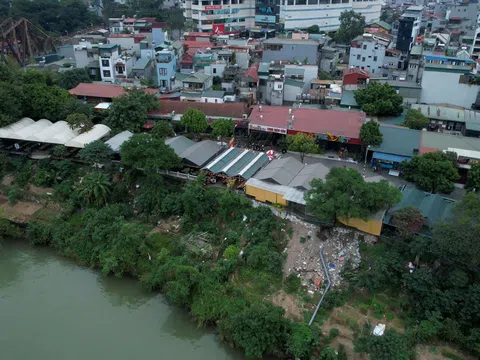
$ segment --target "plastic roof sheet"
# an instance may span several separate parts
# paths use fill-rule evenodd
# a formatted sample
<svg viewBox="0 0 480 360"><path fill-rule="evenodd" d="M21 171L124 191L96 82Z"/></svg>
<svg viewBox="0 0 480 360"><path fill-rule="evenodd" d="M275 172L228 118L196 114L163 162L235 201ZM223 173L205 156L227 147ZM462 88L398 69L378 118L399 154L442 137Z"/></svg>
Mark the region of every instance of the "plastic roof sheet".
<svg viewBox="0 0 480 360"><path fill-rule="evenodd" d="M77 130L72 130L69 126L67 122L63 121L59 121L37 133L30 135L26 140L30 141L34 141L46 143L60 144L62 145L79 135Z"/></svg>
<svg viewBox="0 0 480 360"><path fill-rule="evenodd" d="M35 123L35 121L29 118L22 118L22 119L16 122L5 127L0 128L0 137L4 138L8 136L8 135L17 131L23 128L33 124Z"/></svg>
<svg viewBox="0 0 480 360"><path fill-rule="evenodd" d="M10 133L2 137L6 138L18 140L27 140L29 136L31 136L40 132L53 124L50 121L45 119L40 120Z"/></svg>
<svg viewBox="0 0 480 360"><path fill-rule="evenodd" d="M101 124L97 124L89 131L79 135L66 143L65 146L69 147L82 148L89 143L100 139L106 136L112 130L106 126Z"/></svg>

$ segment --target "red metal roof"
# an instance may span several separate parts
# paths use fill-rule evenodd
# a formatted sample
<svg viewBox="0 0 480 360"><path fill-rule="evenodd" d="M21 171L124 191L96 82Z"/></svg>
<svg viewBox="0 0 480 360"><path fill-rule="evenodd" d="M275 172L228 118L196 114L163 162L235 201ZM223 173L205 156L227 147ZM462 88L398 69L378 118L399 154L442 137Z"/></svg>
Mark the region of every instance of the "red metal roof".
<svg viewBox="0 0 480 360"><path fill-rule="evenodd" d="M190 48L202 48L213 47L214 45L214 44L210 42L196 41L183 41L184 46L186 46Z"/></svg>
<svg viewBox="0 0 480 360"><path fill-rule="evenodd" d="M370 76L369 72L368 71L357 68L348 68L344 70L343 76L349 75L352 74L357 74L366 78L369 78Z"/></svg>
<svg viewBox="0 0 480 360"><path fill-rule="evenodd" d="M336 136L342 136L354 139L359 139L360 129L363 122L362 117L360 112L351 112L345 111L299 108L293 109L291 116L289 113L289 107L281 106L262 106L261 112L259 106L255 106L252 111L249 118L251 125L256 125L273 127L286 129L288 120L294 116L293 129L288 129L297 132L303 132L313 134L326 134L330 133Z"/></svg>
<svg viewBox="0 0 480 360"><path fill-rule="evenodd" d="M184 36L188 36L205 37L210 37L211 35L210 33L202 32L188 32L184 34Z"/></svg>
<svg viewBox="0 0 480 360"><path fill-rule="evenodd" d="M249 114L250 110L246 104L238 102L236 103L214 103L194 102L167 100L159 100L160 105L160 109L150 112L150 114L171 114L174 110L176 114L183 114L189 109L195 109L201 111L208 117L220 117L242 119L244 114Z"/></svg>
<svg viewBox="0 0 480 360"><path fill-rule="evenodd" d="M259 63L256 63L251 65L245 74L245 76L252 78L255 82L258 82L258 73Z"/></svg>
<svg viewBox="0 0 480 360"><path fill-rule="evenodd" d="M81 83L76 87L70 90L69 89L69 93L76 96L94 97L103 98L113 98L121 96L125 93L123 86L119 85L100 84L94 83ZM146 88L145 91L151 94L157 94L158 90L154 89L150 89Z"/></svg>

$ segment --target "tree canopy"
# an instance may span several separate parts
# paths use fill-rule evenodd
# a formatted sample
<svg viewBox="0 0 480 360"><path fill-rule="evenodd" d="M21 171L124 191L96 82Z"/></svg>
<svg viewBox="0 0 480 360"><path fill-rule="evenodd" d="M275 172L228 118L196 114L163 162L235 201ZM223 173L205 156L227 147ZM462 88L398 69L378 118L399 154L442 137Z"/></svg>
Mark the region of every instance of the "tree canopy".
<svg viewBox="0 0 480 360"><path fill-rule="evenodd" d="M160 120L155 123L155 124L152 130L152 135L155 137L160 138L164 138L171 137L175 136L175 132L174 132L172 127L169 123L168 121Z"/></svg>
<svg viewBox="0 0 480 360"><path fill-rule="evenodd" d="M83 133L88 131L92 129L93 127L93 123L85 114L79 113L72 113L66 117L66 121L71 129L73 130L77 130L79 133Z"/></svg>
<svg viewBox="0 0 480 360"><path fill-rule="evenodd" d="M107 118L105 122L112 130L118 132L126 130L134 132L138 132L146 122L148 111L158 109L159 105L158 101L154 95L146 92L142 89L133 87L132 89L126 89L126 93L120 97L114 98Z"/></svg>
<svg viewBox="0 0 480 360"><path fill-rule="evenodd" d="M347 10L342 12L339 18L340 22L340 26L335 36L335 40L346 43L350 43L356 36L363 34L364 29L366 25L365 18L364 16L352 10Z"/></svg>
<svg viewBox="0 0 480 360"><path fill-rule="evenodd" d="M373 146L377 146L381 144L383 140L383 135L380 131L380 125L377 121L370 120L362 125L360 131L360 139L364 144Z"/></svg>
<svg viewBox="0 0 480 360"><path fill-rule="evenodd" d="M355 91L355 99L362 109L367 115L378 116L396 116L401 114L403 110L402 103L403 105L403 99L389 84L385 83L383 85L377 82L370 82L366 88Z"/></svg>
<svg viewBox="0 0 480 360"><path fill-rule="evenodd" d="M430 122L430 120L419 111L414 109L409 109L405 118L404 126L408 127L408 128L417 130L421 130L427 127Z"/></svg>
<svg viewBox="0 0 480 360"><path fill-rule="evenodd" d="M84 148L80 150L79 155L80 159L85 162L92 165L97 164L104 164L110 161L113 153L109 145L104 142L100 140L97 140L87 144Z"/></svg>
<svg viewBox="0 0 480 360"><path fill-rule="evenodd" d="M24 116L25 116L35 119L40 119L44 118L53 121L62 120L63 108L71 99L71 95L67 91L56 86L50 86L38 83L39 84L27 84L23 86L24 102Z"/></svg>
<svg viewBox="0 0 480 360"><path fill-rule="evenodd" d="M230 136L234 134L233 133L235 128L234 122L233 120L221 118L222 119L217 119L210 125L212 129L212 134L215 136L220 137L221 140Z"/></svg>
<svg viewBox="0 0 480 360"><path fill-rule="evenodd" d="M325 181L321 179L314 179L311 183L312 189L306 193L305 198L307 205L307 209L321 220L333 223L339 218L359 218L364 219L383 208L393 205L401 200L401 193L397 188L389 186L386 181L381 181L377 183L367 183L358 171L348 168L332 168L327 175Z"/></svg>
<svg viewBox="0 0 480 360"><path fill-rule="evenodd" d="M78 199L84 203L90 205L101 206L106 204L109 195L111 190L111 184L108 178L104 173L100 172L93 172L86 175L77 186Z"/></svg>
<svg viewBox="0 0 480 360"><path fill-rule="evenodd" d="M79 83L92 83L89 75L87 69L83 68L76 68L78 69L73 69L66 71L61 72L58 76L57 85L64 89L69 90L76 87Z"/></svg>
<svg viewBox="0 0 480 360"><path fill-rule="evenodd" d="M121 149L121 156L122 160L125 165L135 169L141 169L150 174L155 174L159 170L174 168L180 164L181 160L170 146L166 145L163 139L157 138L149 134L144 133L142 134L134 134L129 140L122 144Z"/></svg>
<svg viewBox="0 0 480 360"><path fill-rule="evenodd" d="M394 213L393 217L393 221L395 226L398 233L404 236L409 236L420 231L420 229L426 224L426 220L421 212L417 208L411 207L406 207L401 209Z"/></svg>
<svg viewBox="0 0 480 360"><path fill-rule="evenodd" d="M298 133L294 135L287 135L287 147L289 151L294 151L300 153L300 161L303 163L305 155L309 153L318 153L320 149L316 141L315 137L304 133Z"/></svg>
<svg viewBox="0 0 480 360"><path fill-rule="evenodd" d="M181 119L180 124L185 127L187 132L196 134L200 133L205 132L208 127L208 123L205 116L201 111L194 109L189 109L182 115Z"/></svg>
<svg viewBox="0 0 480 360"><path fill-rule="evenodd" d="M433 193L441 192L446 194L451 193L454 189L454 182L460 178L456 166L456 154L449 152L445 153L440 151L438 152L428 153L415 157L409 162L404 161L402 164L403 173L406 180L415 182L420 188Z"/></svg>
<svg viewBox="0 0 480 360"><path fill-rule="evenodd" d="M467 181L465 185L465 189L469 191L474 191L479 192L480 190L480 164L473 164L467 175Z"/></svg>

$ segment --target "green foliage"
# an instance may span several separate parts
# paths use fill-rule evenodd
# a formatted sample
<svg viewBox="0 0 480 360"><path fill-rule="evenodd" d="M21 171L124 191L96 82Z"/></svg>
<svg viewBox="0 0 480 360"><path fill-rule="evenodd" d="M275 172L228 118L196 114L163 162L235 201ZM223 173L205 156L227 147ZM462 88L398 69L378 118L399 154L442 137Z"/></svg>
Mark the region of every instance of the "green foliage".
<svg viewBox="0 0 480 360"><path fill-rule="evenodd" d="M18 120L22 116L23 110L23 95L21 87L12 82L0 82L0 126L6 126Z"/></svg>
<svg viewBox="0 0 480 360"><path fill-rule="evenodd" d="M240 252L240 248L237 246L233 245L229 245L225 250L223 254L224 258L228 259L229 260L237 260L239 256Z"/></svg>
<svg viewBox="0 0 480 360"><path fill-rule="evenodd" d="M152 130L152 134L154 137L162 139L175 136L175 133L170 125L168 121L164 121L160 120L155 123L155 125Z"/></svg>
<svg viewBox="0 0 480 360"><path fill-rule="evenodd" d="M319 342L320 333L317 327L313 326L309 326L305 323L296 323L291 325L291 333L288 340L287 345L287 349L290 354L295 358L308 359Z"/></svg>
<svg viewBox="0 0 480 360"><path fill-rule="evenodd" d="M333 78L330 73L326 72L328 71L320 70L318 75L318 79L321 80L332 80Z"/></svg>
<svg viewBox="0 0 480 360"><path fill-rule="evenodd" d="M73 130L77 130L80 134L88 131L92 129L93 127L93 123L85 114L79 113L72 113L74 114L70 114L66 117L66 121L71 129Z"/></svg>
<svg viewBox="0 0 480 360"><path fill-rule="evenodd" d="M51 121L63 120L62 117L63 108L67 102L69 102L71 98L67 90L62 89L56 86L48 86L44 84L27 84L23 86L24 102L24 116L25 116L35 119L47 119Z"/></svg>
<svg viewBox="0 0 480 360"><path fill-rule="evenodd" d="M332 168L327 175L325 182L320 179L313 179L311 183L312 189L306 193L305 198L308 210L321 220L333 222L338 218L358 218L367 219L372 214L385 207L390 206L400 201L401 195L398 189L390 186L386 182L370 183L366 183L360 173L354 169L346 168Z"/></svg>
<svg viewBox="0 0 480 360"><path fill-rule="evenodd" d="M480 164L473 164L470 170L468 171L467 176L467 181L465 185L465 189L468 191L480 191Z"/></svg>
<svg viewBox="0 0 480 360"><path fill-rule="evenodd" d="M298 133L294 135L287 135L287 147L289 151L295 151L300 153L300 159L302 163L306 154L311 153L319 153L319 147L316 141L315 137L309 135L304 133Z"/></svg>
<svg viewBox="0 0 480 360"><path fill-rule="evenodd" d="M71 98L64 104L62 106L60 118L63 119L67 119L68 115L73 114L82 114L86 116L89 119L92 114L92 106L87 103L85 103L77 99Z"/></svg>
<svg viewBox="0 0 480 360"><path fill-rule="evenodd" d="M261 357L265 352L275 350L281 350L283 339L285 335L287 323L283 317L284 313L283 309L272 305L269 303L254 303L249 307L231 317L227 326L236 345L244 349L245 353L248 357ZM221 327L221 331L225 333L226 329Z"/></svg>
<svg viewBox="0 0 480 360"><path fill-rule="evenodd" d="M414 109L409 109L405 118L405 120L404 125L410 129L421 130L427 127L430 122L430 120L419 111Z"/></svg>
<svg viewBox="0 0 480 360"><path fill-rule="evenodd" d="M365 18L364 16L352 10L342 12L339 18L340 26L335 36L335 40L346 43L350 43L356 36L363 34L363 30L366 25Z"/></svg>
<svg viewBox="0 0 480 360"><path fill-rule="evenodd" d="M210 125L212 129L212 134L217 137L220 137L220 139L226 138L232 135L234 131L235 126L233 120L221 118L222 119L217 119Z"/></svg>
<svg viewBox="0 0 480 360"><path fill-rule="evenodd" d="M393 216L393 222L396 228L396 231L403 236L409 236L420 231L422 227L426 224L426 220L422 214L417 208L411 207L406 207L397 211Z"/></svg>
<svg viewBox="0 0 480 360"><path fill-rule="evenodd" d="M58 145L53 148L52 153L53 156L61 158L68 156L68 149L63 145Z"/></svg>
<svg viewBox="0 0 480 360"><path fill-rule="evenodd" d="M85 204L90 205L100 206L105 205L111 190L111 184L108 178L104 173L100 172L95 172L85 175L77 186L76 191L80 200Z"/></svg>
<svg viewBox="0 0 480 360"><path fill-rule="evenodd" d="M148 111L158 109L159 105L157 98L152 94L147 93L144 89L134 87L130 89L126 89L126 94L113 99L112 105L109 109L108 116L104 123L116 132L127 130L134 132L138 132L146 122Z"/></svg>
<svg viewBox="0 0 480 360"><path fill-rule="evenodd" d="M196 134L205 132L208 127L208 123L206 119L205 114L197 110L193 109L189 109L182 115L181 119L180 124L185 127L187 132Z"/></svg>
<svg viewBox="0 0 480 360"><path fill-rule="evenodd" d="M318 360L338 360L336 351L332 348L328 346L325 346L321 351L318 357Z"/></svg>
<svg viewBox="0 0 480 360"><path fill-rule="evenodd" d="M292 294L297 293L301 287L301 279L294 274L292 273L285 278L284 285L285 292Z"/></svg>
<svg viewBox="0 0 480 360"><path fill-rule="evenodd" d="M163 139L156 138L149 134L144 133L142 134L134 134L129 140L122 144L120 151L121 153L122 160L125 165L134 169L141 169L149 174L156 174L158 170L169 169L178 166L181 162L180 158L176 155L174 151L170 146L166 145Z"/></svg>
<svg viewBox="0 0 480 360"><path fill-rule="evenodd" d="M360 139L364 144L368 145L377 146L381 144L383 140L383 136L380 130L380 126L378 122L372 120L365 123L361 126L360 133Z"/></svg>
<svg viewBox="0 0 480 360"><path fill-rule="evenodd" d="M306 29L308 33L313 34L317 34L321 31L320 30L318 25L314 25L310 26L310 27Z"/></svg>
<svg viewBox="0 0 480 360"><path fill-rule="evenodd" d="M69 90L76 87L79 83L91 83L90 77L86 68L78 68L76 69L72 69L68 71L64 71L59 73L57 85L64 89Z"/></svg>
<svg viewBox="0 0 480 360"><path fill-rule="evenodd" d="M9 10L9 15L15 19L19 19L25 17L35 24L39 26L49 33L55 33L62 36L78 30L87 28L91 26L92 22L98 23L99 19L88 10L87 4L79 0L62 1L50 0L32 1L24 0L16 0L11 2L11 6Z"/></svg>
<svg viewBox="0 0 480 360"><path fill-rule="evenodd" d="M11 206L13 206L17 203L19 195L20 190L16 187L11 187L8 191L8 201Z"/></svg>
<svg viewBox="0 0 480 360"><path fill-rule="evenodd" d="M365 113L372 116L387 116L392 115L396 116L401 114L403 110L402 104L404 99L391 87L386 83L383 85L377 82L370 82L367 88L358 90L355 93L355 99Z"/></svg>
<svg viewBox="0 0 480 360"><path fill-rule="evenodd" d="M356 352L369 354L372 359L381 360L409 360L411 355L408 345L406 337L393 329L387 329L383 336L379 336L369 335L358 338L354 342Z"/></svg>
<svg viewBox="0 0 480 360"><path fill-rule="evenodd" d="M397 20L399 16L399 15L394 9L388 8L384 8L381 12L380 20L383 21L387 22L389 24L393 24L395 20Z"/></svg>
<svg viewBox="0 0 480 360"><path fill-rule="evenodd" d="M451 193L454 189L454 182L460 178L456 166L456 153L446 153L439 151L440 152L428 153L415 157L409 162L404 161L402 164L403 173L406 180L415 182L420 188L433 193L441 192L442 193Z"/></svg>
<svg viewBox="0 0 480 360"><path fill-rule="evenodd" d="M109 145L104 142L100 140L97 140L87 144L84 148L80 150L79 154L79 158L83 161L87 163L92 165L97 164L105 164L111 161L111 159L113 152Z"/></svg>
<svg viewBox="0 0 480 360"><path fill-rule="evenodd" d="M249 247L245 249L247 259L247 263L251 268L259 270L264 270L276 274L282 274L283 256L274 249L265 244L260 244L251 248Z"/></svg>

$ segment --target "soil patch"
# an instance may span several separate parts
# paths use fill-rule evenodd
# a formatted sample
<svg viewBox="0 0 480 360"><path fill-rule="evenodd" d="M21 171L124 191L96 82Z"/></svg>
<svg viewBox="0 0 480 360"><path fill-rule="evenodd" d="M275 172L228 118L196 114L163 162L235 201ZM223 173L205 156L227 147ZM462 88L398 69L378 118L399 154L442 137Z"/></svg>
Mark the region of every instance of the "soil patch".
<svg viewBox="0 0 480 360"><path fill-rule="evenodd" d="M295 295L288 294L281 289L279 292L271 297L270 300L274 305L282 307L285 311L287 319L288 318L295 321L300 321L303 319L302 315L302 311L300 307L297 302Z"/></svg>
<svg viewBox="0 0 480 360"><path fill-rule="evenodd" d="M43 207L43 205L39 203L31 202L19 201L13 206L9 204L7 198L3 196L0 196L0 208L3 212L3 216L12 221L18 223L26 223L32 219L32 215Z"/></svg>

